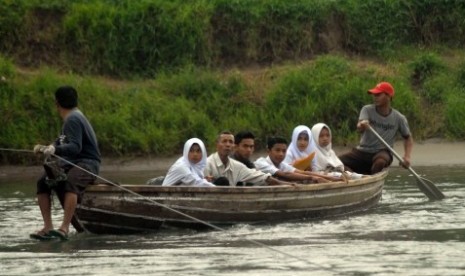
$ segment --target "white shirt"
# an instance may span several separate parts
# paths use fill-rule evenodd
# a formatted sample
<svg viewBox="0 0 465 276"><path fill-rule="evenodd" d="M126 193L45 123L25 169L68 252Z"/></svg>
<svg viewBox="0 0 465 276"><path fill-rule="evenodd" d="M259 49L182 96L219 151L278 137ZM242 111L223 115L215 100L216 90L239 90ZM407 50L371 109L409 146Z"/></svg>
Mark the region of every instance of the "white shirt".
<svg viewBox="0 0 465 276"><path fill-rule="evenodd" d="M228 157L228 164L225 166L221 160L217 152L207 157L207 165L204 172L206 176L213 176L213 178L223 177L227 178L231 186L236 186L237 182L241 182L252 183L258 185L264 185L267 178L271 176L270 174L259 171L255 169L251 169L247 168L244 164Z"/></svg>
<svg viewBox="0 0 465 276"><path fill-rule="evenodd" d="M256 160L254 163L257 169L261 171L266 173L270 173L271 175L275 175L277 171L288 172L294 172L296 169L292 166L283 162L279 163L279 167L276 167L274 163L272 161L269 156L267 157L262 157Z"/></svg>
<svg viewBox="0 0 465 276"><path fill-rule="evenodd" d="M178 159L170 168L163 182L162 186L182 185L185 186L215 186L215 185L207 181L204 177L203 171L206 165L206 159L207 153L204 144L200 139L196 138L190 138L184 145L183 152L183 156ZM201 149L202 153L202 159L198 163L194 164L189 161L188 156L190 149L193 144L198 144Z"/></svg>

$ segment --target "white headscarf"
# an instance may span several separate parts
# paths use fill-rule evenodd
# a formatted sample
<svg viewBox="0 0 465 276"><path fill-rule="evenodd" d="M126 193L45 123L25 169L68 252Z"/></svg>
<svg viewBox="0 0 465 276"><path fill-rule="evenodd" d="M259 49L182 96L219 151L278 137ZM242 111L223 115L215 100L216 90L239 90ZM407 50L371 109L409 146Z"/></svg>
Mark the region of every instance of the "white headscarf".
<svg viewBox="0 0 465 276"><path fill-rule="evenodd" d="M290 144L287 150L286 155L284 162L290 164L291 164L296 160L308 157L308 155L315 151L316 149L314 141L313 142L311 131L307 126L303 125L298 125L300 126L295 127L292 134L292 139ZM309 142L307 147L304 151L300 151L297 145L299 134L303 132L306 132L308 136ZM312 160L312 167L313 169L313 164L314 162Z"/></svg>
<svg viewBox="0 0 465 276"><path fill-rule="evenodd" d="M325 171L328 167L337 169L335 170L341 171L345 168L341 160L337 157L336 153L332 149L332 143L330 143L325 147L320 146L318 140L319 142L319 137L322 130L325 126L328 129L330 137L332 138L331 130L326 124L322 123L318 123L313 126L311 131L313 139L316 143L316 147L317 153L315 157L316 161L316 167L318 171Z"/></svg>
<svg viewBox="0 0 465 276"><path fill-rule="evenodd" d="M203 171L206 166L207 152L204 143L200 139L196 138L191 138L185 142L183 150L183 156L178 159L171 167L168 172L164 180L162 185L166 186L178 184L181 180L190 178L192 183L182 183L188 185L203 186L205 185L210 186L214 186L214 185L205 180ZM199 162L195 164L190 162L188 158L189 151L194 144L198 144L202 152L202 158Z"/></svg>

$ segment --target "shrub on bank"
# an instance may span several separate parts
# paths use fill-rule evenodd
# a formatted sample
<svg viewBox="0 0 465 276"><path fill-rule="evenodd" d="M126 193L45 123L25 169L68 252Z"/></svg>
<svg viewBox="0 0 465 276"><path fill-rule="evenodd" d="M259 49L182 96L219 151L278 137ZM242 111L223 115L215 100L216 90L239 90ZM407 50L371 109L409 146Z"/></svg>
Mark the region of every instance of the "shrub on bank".
<svg viewBox="0 0 465 276"><path fill-rule="evenodd" d="M36 143L49 143L59 134L61 122L54 105L53 93L59 85L69 84L76 87L80 96L80 107L96 129L102 152L105 156L162 155L179 153L185 140L194 136L203 139L211 152L215 150L214 141L219 131L228 130L235 132L246 129L253 131L257 137L257 148L261 148L269 135L277 135L290 138L292 129L299 124L305 124L311 127L314 123L325 122L333 129L334 144L354 144L359 140L355 128L361 106L373 102L366 91L382 80L392 81L396 90L393 106L407 116L416 140L432 137L448 137L458 139L464 138L463 113L463 99L464 90L461 84L463 56L454 57L457 65L448 65L434 74L426 76L422 89L438 90L437 94L443 94L440 101L432 103L411 82L412 69L404 58L400 61L387 64L350 59L346 57L327 55L305 64L272 68L254 77L237 70L222 72L190 67L186 67L177 73L160 74L157 79L125 82L70 74L60 74L53 70L45 68L37 72L18 71L9 60L0 57L0 73L8 77L0 82L0 106L2 113L0 120L0 147L7 148L30 149ZM0 152L0 159L4 162L30 162L30 156Z"/></svg>
<svg viewBox="0 0 465 276"><path fill-rule="evenodd" d="M465 139L465 119L465 89L458 89L448 97L445 109L445 132L444 134L449 137L455 139Z"/></svg>
<svg viewBox="0 0 465 276"><path fill-rule="evenodd" d="M44 0L20 1L0 0L0 52L14 59L17 64L32 66L48 65L79 73L107 75L122 77L151 77L160 72L176 70L190 64L211 67L257 64L268 65L286 61L297 61L336 51L377 56L403 46L428 47L439 44L458 48L463 47L465 40L465 2L460 0L442 1L431 0L419 1L352 0L342 1L312 0L283 1L279 0L202 0L182 1L146 0L142 1L82 0Z"/></svg>
<svg viewBox="0 0 465 276"><path fill-rule="evenodd" d="M354 143L358 136L354 131L360 110L363 105L369 104L373 101L366 91L381 81L392 81L396 90L393 106L404 114L414 122L420 120L419 105L418 101L407 86L403 85L401 81L394 76L373 74L373 68L360 69L345 58L330 56L325 56L317 59L313 64L296 69L284 75L276 86L268 95L266 109L270 111L275 123L266 131L271 132L287 133L289 137L294 127L301 123L310 127L317 122L324 122L332 128L336 144L350 142Z"/></svg>

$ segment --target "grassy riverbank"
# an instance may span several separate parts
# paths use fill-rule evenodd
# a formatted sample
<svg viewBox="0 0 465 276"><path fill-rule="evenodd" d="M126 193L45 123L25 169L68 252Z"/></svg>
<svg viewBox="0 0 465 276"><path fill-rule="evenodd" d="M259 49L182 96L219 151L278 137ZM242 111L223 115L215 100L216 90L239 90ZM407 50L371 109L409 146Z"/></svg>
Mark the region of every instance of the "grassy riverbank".
<svg viewBox="0 0 465 276"><path fill-rule="evenodd" d="M218 131L225 129L235 131L249 129L256 133L261 144L270 135L281 135L289 138L294 127L299 124L311 125L321 121L328 123L333 129L336 144L353 143L358 139L354 129L360 107L372 101L365 91L381 80L391 81L396 86L396 95L393 105L407 115L416 139L443 137L460 140L465 138L464 107L465 57L462 51L449 51L437 54L431 52L417 53L406 48L404 52L410 51L413 56L387 62L339 56L321 56L313 61L255 69L218 71L195 68L185 68L177 73L160 75L156 79L135 81L110 80L106 78L64 74L46 68L36 71L25 71L2 59L0 72L4 78L1 82L1 126L0 147L29 149L36 143L48 143L59 133L61 123L56 113L53 102L53 92L59 84L70 84L76 87L80 93L80 105L93 124L98 136L103 153L110 156L167 154L178 152L187 138L195 136L205 140L211 146ZM10 156L2 153L3 161L14 160Z"/></svg>
<svg viewBox="0 0 465 276"><path fill-rule="evenodd" d="M426 0L418 1L390 0L295 0L291 1L273 0L144 0L140 1L124 0L36 0L22 1L0 0L0 51L12 57L18 65L36 67L44 64L83 74L108 75L122 77L152 77L161 72L175 70L187 65L204 66L212 68L255 65L266 66L288 61L300 61L336 51L366 55L394 54L399 46L427 47L438 44L454 48L462 48L465 41L465 3L460 0Z"/></svg>
<svg viewBox="0 0 465 276"><path fill-rule="evenodd" d="M290 138L292 129L299 124L311 125L325 121L333 130L336 145L354 144L359 139L354 130L360 108L372 100L365 92L381 80L391 81L397 90L393 105L408 117L414 136L418 140L436 137L454 140L465 140L465 59L462 12L465 8L460 1L426 1L413 3L402 1L295 1L287 4L279 0L263 1L162 1L156 0L136 1L30 1L16 2L0 0L0 111L0 148L31 149L35 143L49 143L58 135L61 124L53 103L53 92L59 85L68 84L75 86L80 94L80 107L91 121L98 135L101 150L105 156L159 156L180 152L185 139L196 136L203 139L211 150L216 133L226 129L234 131L249 129L257 135L259 149L270 134ZM31 162L29 155L0 152L0 163Z"/></svg>

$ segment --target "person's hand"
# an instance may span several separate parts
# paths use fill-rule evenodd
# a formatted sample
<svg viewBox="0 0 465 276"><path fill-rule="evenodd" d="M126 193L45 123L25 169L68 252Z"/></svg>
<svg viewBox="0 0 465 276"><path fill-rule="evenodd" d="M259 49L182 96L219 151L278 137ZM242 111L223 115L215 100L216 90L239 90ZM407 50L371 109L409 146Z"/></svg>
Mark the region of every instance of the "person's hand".
<svg viewBox="0 0 465 276"><path fill-rule="evenodd" d="M367 120L363 120L359 121L357 125L357 129L362 132L366 130L367 129L369 125L369 121Z"/></svg>
<svg viewBox="0 0 465 276"><path fill-rule="evenodd" d="M410 168L411 160L410 162L410 157L408 157L404 156L403 159L403 161L399 163L401 166L407 169L409 166Z"/></svg>
<svg viewBox="0 0 465 276"><path fill-rule="evenodd" d="M36 144L33 149L34 154L43 153L44 150L47 146L39 144Z"/></svg>
<svg viewBox="0 0 465 276"><path fill-rule="evenodd" d="M46 146L43 150L44 155L48 156L49 157L55 153L55 147L52 145L48 145L50 146Z"/></svg>

